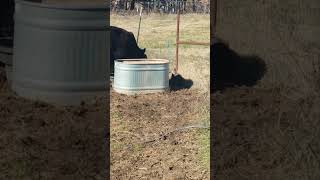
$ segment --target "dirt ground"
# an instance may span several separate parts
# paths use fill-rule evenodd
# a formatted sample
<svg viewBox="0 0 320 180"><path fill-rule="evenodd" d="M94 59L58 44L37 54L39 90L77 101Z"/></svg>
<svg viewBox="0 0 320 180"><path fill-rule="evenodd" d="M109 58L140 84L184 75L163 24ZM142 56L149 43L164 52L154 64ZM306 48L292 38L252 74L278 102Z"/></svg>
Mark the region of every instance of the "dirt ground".
<svg viewBox="0 0 320 180"><path fill-rule="evenodd" d="M103 179L108 170L106 164L107 145L106 136L107 109L108 105L106 99L97 99L95 104L91 105L85 104L79 107L58 107L21 98L16 95L10 90L5 77L4 67L0 67L0 171L0 179ZM204 92L193 89L154 95L136 96L129 97L112 92L110 96L112 100L111 125L112 134L111 145L111 166L112 179L136 179L135 177L147 177L147 179L209 179L209 131L207 127L209 119L209 100L208 91ZM189 67L194 73L189 73L189 78L192 78L196 86L208 87L209 67L204 65L209 62L209 47L201 55L192 55L200 49L190 47L187 53L181 53L181 57L188 59L184 57L202 59L202 66L207 67L203 73L196 73L198 70L191 65L181 63L181 72ZM161 47L159 52L159 44L155 43L149 50L149 56L161 56ZM143 43L152 42L154 37L149 36L149 41L139 41ZM169 17L174 27L174 15ZM205 27L209 25L207 16L205 22ZM209 39L207 30L205 35L200 35ZM197 28L201 28L203 24L199 23ZM172 44L169 48L173 53ZM166 20L158 16L159 20ZM120 121L119 117L126 117ZM189 16L193 18L199 18L196 16ZM170 56L170 51L165 54ZM168 49L162 48L162 52ZM198 82L197 79L204 82Z"/></svg>
<svg viewBox="0 0 320 180"><path fill-rule="evenodd" d="M312 179L320 179L320 161L319 157L320 147L319 138L320 108L320 64L319 60L320 54L319 28L319 1L313 0L307 2L298 0L286 1L278 1L248 0L244 1L230 0L219 4L217 27L217 36L228 42L230 48L242 55L256 55L265 62L267 70L262 79L254 87L239 87L231 88L211 94L211 118L214 125L212 130L214 143L211 147L214 159L211 163L215 166L214 173L218 179Z"/></svg>
<svg viewBox="0 0 320 180"><path fill-rule="evenodd" d="M114 92L111 93L111 175L112 179L201 179L209 179L210 175L210 149L209 110L209 102L210 50L208 46L199 46L181 45L179 56L180 60L179 67L179 74L191 84L191 89L187 89L157 94L131 96L121 95ZM141 21L141 29L139 39L139 46L146 49L147 58L164 58L170 60L170 69L174 68L176 28L176 15L144 14ZM210 41L209 16L202 14L188 14L181 16L181 39L205 42ZM139 20L139 16L123 16L111 14L111 25L120 27L130 31L136 36ZM173 82L180 84L180 78L176 78Z"/></svg>
<svg viewBox="0 0 320 180"><path fill-rule="evenodd" d="M106 151L107 147L106 142L107 135L106 128L106 99L97 99L94 105L83 105L79 107L56 107L43 103L24 99L17 96L9 89L5 76L4 68L0 66L0 169L0 179L21 179L25 180L44 179L64 179L68 180L73 179L104 179L106 175Z"/></svg>
<svg viewBox="0 0 320 180"><path fill-rule="evenodd" d="M320 147L318 141L320 136L319 125L320 109L319 111L320 95L307 97L302 99L296 100L291 99L281 92L282 90L277 88L273 89L259 88L246 88L241 88L226 90L223 94L217 93L211 95L213 124L215 125L213 131L215 139L212 147L215 152L213 154L216 164L215 174L219 180L220 178L241 179L319 179L320 175L319 170L319 157Z"/></svg>
<svg viewBox="0 0 320 180"><path fill-rule="evenodd" d="M198 91L192 90L183 90L176 92L169 92L158 94L132 96L120 95L114 92L111 93L111 173L112 179L209 179L209 166L208 157L201 157L207 154L199 146L199 141L205 132L208 136L209 130L206 124L202 123L199 111L196 107L202 106L203 101L208 101Z"/></svg>
<svg viewBox="0 0 320 180"><path fill-rule="evenodd" d="M259 56L267 65L267 72L259 83L254 87L231 88L224 91L211 94L211 117L213 125L213 154L214 159L211 163L215 168L215 173L219 179L310 179L318 180L320 165L320 136L319 125L320 87L318 63L320 51L319 30L319 0L311 0L307 2L298 0L282 1L248 0L244 1L230 0L219 4L217 35L227 41L232 49L239 53ZM8 91L2 68L0 72L0 118L1 122L0 129L0 179L82 179L103 179L105 140L101 135L104 131L104 113L106 105L103 100L97 100L96 105L73 108L60 108L37 102L25 100ZM193 89L154 95L132 96L128 97L111 92L111 137L111 173L115 179L208 179L207 157L200 157L204 154L198 141L209 132L206 128L179 129L191 125L208 125L200 120L207 118L200 116L208 112L198 112L207 108L196 108L209 98L198 91ZM155 44L141 44L147 47L154 46L154 51L159 51L157 41L149 41ZM149 36L158 35L155 27L154 33ZM196 78L190 74L191 80ZM187 52L183 57L190 56Z"/></svg>

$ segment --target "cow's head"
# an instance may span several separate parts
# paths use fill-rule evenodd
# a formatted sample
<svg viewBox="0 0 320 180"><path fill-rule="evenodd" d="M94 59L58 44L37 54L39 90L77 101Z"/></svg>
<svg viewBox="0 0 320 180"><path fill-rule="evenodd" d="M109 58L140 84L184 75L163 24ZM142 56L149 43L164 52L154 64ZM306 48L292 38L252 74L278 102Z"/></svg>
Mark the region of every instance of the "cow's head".
<svg viewBox="0 0 320 180"><path fill-rule="evenodd" d="M146 54L145 53L146 49L145 48L143 49L137 48L133 49L132 47L132 49L128 48L118 48L118 49L112 52L113 58L116 59L127 59L140 58L138 59L143 58L147 58Z"/></svg>
<svg viewBox="0 0 320 180"><path fill-rule="evenodd" d="M133 52L136 54L132 55L136 58L147 58L146 53L145 55L146 49L147 48L139 49L141 48L137 48L140 50Z"/></svg>

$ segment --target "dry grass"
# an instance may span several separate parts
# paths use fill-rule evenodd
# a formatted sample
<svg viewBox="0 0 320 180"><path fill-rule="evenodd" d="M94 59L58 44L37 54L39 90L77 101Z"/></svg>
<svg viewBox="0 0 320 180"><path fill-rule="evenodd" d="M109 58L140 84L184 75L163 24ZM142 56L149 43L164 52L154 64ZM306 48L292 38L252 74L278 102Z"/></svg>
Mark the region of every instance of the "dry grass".
<svg viewBox="0 0 320 180"><path fill-rule="evenodd" d="M193 103L179 109L175 103L170 103L166 105L160 105L154 110L150 107L141 107L137 105L136 109L145 108L146 112L151 111L162 114L154 123L153 127L144 127L146 132L153 128L154 134L159 131L167 131L164 129L173 129L188 123L209 125L209 118L210 107L209 103L210 53L210 47L200 46L180 45L179 62L179 72L184 78L193 80L192 91L199 93ZM208 177L210 161L209 148L209 131L205 130L191 130L179 135L173 135L174 139L178 139L180 145L175 146L165 143L162 145L153 145L153 158L149 160L150 162L144 160L145 157L140 157L140 161L149 164L163 155L164 159L161 165L172 164L172 166L179 166L182 152L190 151L187 158L192 158L191 162L185 162L187 169L179 169L174 170L172 176L164 174L166 170L158 176L174 178L191 176L188 170L195 173L190 177ZM171 64L170 70L173 68L175 57L176 21L176 15L164 15L152 14L147 16L142 17L139 41L139 47L147 49L148 58L164 58L170 60ZM210 32L209 27L210 23L208 15L203 15L190 14L181 16L180 37L183 40L190 40L204 42L209 42L210 38ZM125 141L119 142L119 132L128 132L131 139L136 139L139 132L132 129L132 124L128 120L133 121L132 117L118 112L124 111L116 107L111 109L111 137L112 141L111 146L113 152L130 142ZM111 25L120 27L132 32L137 36L139 16L122 16L111 14ZM178 104L189 101L188 96L184 96L185 90L171 95L171 93L160 96L176 98L180 97ZM134 146L132 152L134 154L150 154L150 147ZM186 108L194 109L195 112L192 111L185 114L176 115L180 112L173 112L173 114L166 113L163 108L176 109L180 111ZM144 99L140 97L140 101L135 100L132 102L145 104L151 103L162 104L165 99L150 99L146 102L142 103ZM167 118L174 122L162 127L157 125ZM119 158L115 157L114 163L122 163L123 168L127 167L131 160L127 162L119 162ZM140 124L149 121L155 117L151 116L141 120ZM154 169L141 173L145 175L149 173L155 173ZM120 166L114 165L115 168L113 172L115 175ZM168 151L175 147L176 152L172 154ZM196 149L200 153L195 154L190 152ZM140 140L131 140L131 143L142 141ZM113 99L111 104L118 104L121 102L114 102ZM120 153L110 152L116 156ZM200 169L205 170L199 174ZM128 158L134 158L132 154ZM149 178L154 177L149 174ZM132 97L127 99L131 101Z"/></svg>
<svg viewBox="0 0 320 180"><path fill-rule="evenodd" d="M142 17L140 33L138 42L141 48L147 48L146 52L149 58L165 58L171 61L171 68L174 68L175 54L176 26L176 15L164 15L153 14ZM207 91L209 90L210 68L209 69L210 53L210 49L206 46L201 46L181 45L179 49L179 73L184 77L193 80L195 88ZM188 14L186 15L181 15L180 24L180 40L189 40L203 42L210 42L210 24L209 15ZM121 16L113 14L111 17L111 25L118 26L134 33L134 34L137 39L139 16Z"/></svg>

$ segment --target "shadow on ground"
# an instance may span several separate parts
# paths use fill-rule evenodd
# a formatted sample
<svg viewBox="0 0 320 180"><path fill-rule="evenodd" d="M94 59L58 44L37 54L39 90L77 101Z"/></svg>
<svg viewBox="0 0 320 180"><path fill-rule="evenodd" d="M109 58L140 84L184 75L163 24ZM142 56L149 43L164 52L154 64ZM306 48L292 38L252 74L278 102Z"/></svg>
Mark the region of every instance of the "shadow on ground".
<svg viewBox="0 0 320 180"><path fill-rule="evenodd" d="M229 87L240 86L249 86L247 87L253 86L263 77L266 71L266 65L264 61L260 58L256 56L250 56L244 55L244 56L237 54L234 50L230 49L226 43L222 42L218 42L210 46L211 75L210 79L211 83L211 87L210 91L213 92L220 90L221 91Z"/></svg>
<svg viewBox="0 0 320 180"><path fill-rule="evenodd" d="M175 74L177 75L172 74L170 79L169 82L169 86L171 91L176 91L184 89L190 89L192 87L193 83L193 81L189 79L185 79L179 74Z"/></svg>

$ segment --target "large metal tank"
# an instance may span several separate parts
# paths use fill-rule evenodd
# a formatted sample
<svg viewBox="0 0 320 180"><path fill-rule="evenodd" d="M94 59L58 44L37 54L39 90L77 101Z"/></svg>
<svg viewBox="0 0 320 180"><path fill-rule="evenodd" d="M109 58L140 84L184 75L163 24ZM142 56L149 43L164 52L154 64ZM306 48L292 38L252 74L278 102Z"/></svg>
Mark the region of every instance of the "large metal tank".
<svg viewBox="0 0 320 180"><path fill-rule="evenodd" d="M169 86L169 61L164 59L119 59L115 60L115 64L114 71L115 69L113 89L117 92L130 95L133 94L144 94L149 93L162 92L168 90Z"/></svg>
<svg viewBox="0 0 320 180"><path fill-rule="evenodd" d="M16 0L15 18L14 47L12 82L12 88L17 94L26 98L39 100L51 103L65 105L76 105L84 101L89 100L97 96L106 95L109 78L109 44L110 35L107 16L108 11L107 4L102 3L98 4L87 4L83 3L79 4L56 4L36 3Z"/></svg>

